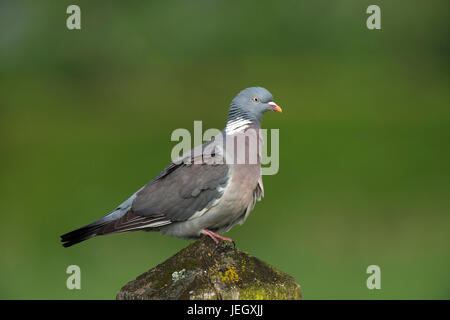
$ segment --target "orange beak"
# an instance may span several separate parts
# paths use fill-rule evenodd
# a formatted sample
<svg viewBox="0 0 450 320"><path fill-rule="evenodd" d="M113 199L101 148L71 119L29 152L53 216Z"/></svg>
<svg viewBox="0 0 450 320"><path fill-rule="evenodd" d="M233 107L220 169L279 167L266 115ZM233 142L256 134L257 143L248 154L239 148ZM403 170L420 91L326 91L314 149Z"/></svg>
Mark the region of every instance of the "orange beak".
<svg viewBox="0 0 450 320"><path fill-rule="evenodd" d="M282 112L281 106L280 108L276 103L272 102L270 102L268 103L271 108L273 111Z"/></svg>

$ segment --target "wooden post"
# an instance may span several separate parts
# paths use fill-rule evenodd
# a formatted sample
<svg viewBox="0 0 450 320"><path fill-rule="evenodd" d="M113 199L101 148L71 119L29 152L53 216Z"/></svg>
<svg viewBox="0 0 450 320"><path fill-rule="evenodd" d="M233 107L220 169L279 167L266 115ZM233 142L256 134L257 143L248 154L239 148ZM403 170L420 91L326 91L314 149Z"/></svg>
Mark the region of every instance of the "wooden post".
<svg viewBox="0 0 450 320"><path fill-rule="evenodd" d="M196 300L209 300L224 299L228 300L253 299L301 299L301 289L293 277L240 250L233 248L232 244L224 243L215 244L210 238L203 237L182 250L161 264L146 272L124 286L117 295L117 300L141 299L139 300L157 299L169 300L173 299Z"/></svg>

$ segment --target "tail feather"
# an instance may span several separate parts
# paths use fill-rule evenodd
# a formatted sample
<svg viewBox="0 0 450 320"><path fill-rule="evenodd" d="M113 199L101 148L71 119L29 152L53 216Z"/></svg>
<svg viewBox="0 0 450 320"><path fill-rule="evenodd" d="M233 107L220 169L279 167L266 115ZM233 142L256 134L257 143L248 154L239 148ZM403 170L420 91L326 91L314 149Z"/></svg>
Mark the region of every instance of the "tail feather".
<svg viewBox="0 0 450 320"><path fill-rule="evenodd" d="M98 235L98 233L105 224L100 224L96 225L88 225L84 227L75 230L61 236L61 241L63 246L65 247L69 247L73 245L89 239Z"/></svg>
<svg viewBox="0 0 450 320"><path fill-rule="evenodd" d="M96 236L110 234L142 230L155 230L164 225L171 223L171 221L162 215L149 216L149 217L135 215L131 209L125 212L114 212L88 225L70 232L61 236L61 242L64 247L69 247L73 245L89 239Z"/></svg>

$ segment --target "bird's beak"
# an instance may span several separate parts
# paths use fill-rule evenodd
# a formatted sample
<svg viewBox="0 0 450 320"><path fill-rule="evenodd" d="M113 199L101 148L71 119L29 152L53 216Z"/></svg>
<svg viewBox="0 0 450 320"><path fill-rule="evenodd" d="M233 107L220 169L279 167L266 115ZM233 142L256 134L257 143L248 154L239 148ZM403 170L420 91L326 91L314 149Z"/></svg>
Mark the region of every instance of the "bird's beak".
<svg viewBox="0 0 450 320"><path fill-rule="evenodd" d="M277 104L273 102L270 102L268 103L271 108L273 111L282 112L282 110Z"/></svg>

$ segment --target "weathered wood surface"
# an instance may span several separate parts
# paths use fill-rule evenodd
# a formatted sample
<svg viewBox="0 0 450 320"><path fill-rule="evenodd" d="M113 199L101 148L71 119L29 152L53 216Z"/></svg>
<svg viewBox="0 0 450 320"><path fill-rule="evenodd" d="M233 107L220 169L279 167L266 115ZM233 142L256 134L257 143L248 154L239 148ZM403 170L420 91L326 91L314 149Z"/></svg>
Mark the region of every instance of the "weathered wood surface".
<svg viewBox="0 0 450 320"><path fill-rule="evenodd" d="M225 299L229 300L256 299L301 299L301 289L293 277L238 249L227 243L221 243L217 245L209 238L203 237L182 250L161 264L149 270L124 286L117 295L117 299L121 300L138 299L142 300L151 299L175 299L194 300Z"/></svg>

